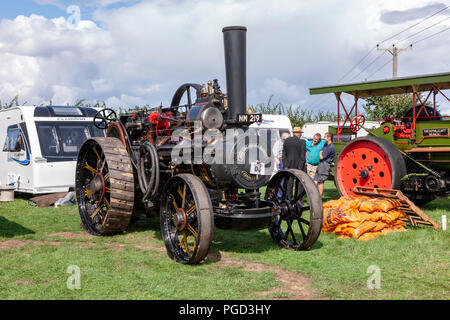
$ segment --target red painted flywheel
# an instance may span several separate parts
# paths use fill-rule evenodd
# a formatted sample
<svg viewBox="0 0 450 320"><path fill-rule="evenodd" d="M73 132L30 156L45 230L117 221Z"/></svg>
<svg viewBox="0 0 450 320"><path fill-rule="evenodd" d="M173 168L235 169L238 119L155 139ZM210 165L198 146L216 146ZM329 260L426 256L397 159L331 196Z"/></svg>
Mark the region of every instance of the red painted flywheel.
<svg viewBox="0 0 450 320"><path fill-rule="evenodd" d="M337 160L335 178L336 185L341 195L350 196L354 195L353 190L355 186L390 189L398 189L400 185L400 180L406 173L406 168L404 160L401 154L395 145L391 142L385 139L377 137L362 137L350 141L341 151Z"/></svg>

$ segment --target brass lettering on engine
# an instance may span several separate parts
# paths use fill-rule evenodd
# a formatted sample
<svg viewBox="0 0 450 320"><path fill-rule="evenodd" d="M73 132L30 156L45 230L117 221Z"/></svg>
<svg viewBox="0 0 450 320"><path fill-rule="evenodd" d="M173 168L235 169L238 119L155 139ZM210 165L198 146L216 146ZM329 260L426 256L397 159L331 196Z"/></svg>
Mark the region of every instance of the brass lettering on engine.
<svg viewBox="0 0 450 320"><path fill-rule="evenodd" d="M446 127L442 127L444 128L426 128L422 129L422 135L425 136L431 137L434 136L448 136L449 134L449 129Z"/></svg>
<svg viewBox="0 0 450 320"><path fill-rule="evenodd" d="M256 175L253 175L246 171L247 170L243 170L242 169L241 174L244 178L245 179L248 181L255 181L260 179L260 177Z"/></svg>

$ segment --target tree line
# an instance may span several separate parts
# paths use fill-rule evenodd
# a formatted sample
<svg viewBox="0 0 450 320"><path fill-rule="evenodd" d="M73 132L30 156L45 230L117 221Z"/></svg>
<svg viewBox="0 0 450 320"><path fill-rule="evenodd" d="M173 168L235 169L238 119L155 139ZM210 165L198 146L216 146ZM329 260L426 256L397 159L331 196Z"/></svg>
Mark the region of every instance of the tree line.
<svg viewBox="0 0 450 320"><path fill-rule="evenodd" d="M286 115L290 120L293 126L298 126L302 127L305 123L324 121L336 122L338 118L336 111L326 111L319 109L310 109L302 107L299 105L286 105L280 102L276 103L273 102L274 95L271 95L267 102L249 106L254 113ZM412 108L413 102L413 98L412 94L399 94L397 95L374 97L363 99L362 109L361 113L365 116L367 120L381 120L387 118L399 118L403 116ZM150 109L150 105L129 107L119 106L109 106L104 102L89 103L85 99L81 99L72 104L67 103L67 105L97 108L112 108L118 111L119 115L130 112L141 110L145 108ZM11 101L3 103L0 99L0 110L27 104L28 102L20 103L18 94ZM42 103L39 105L54 105L51 100L47 103ZM341 113L341 120L345 120L344 119Z"/></svg>

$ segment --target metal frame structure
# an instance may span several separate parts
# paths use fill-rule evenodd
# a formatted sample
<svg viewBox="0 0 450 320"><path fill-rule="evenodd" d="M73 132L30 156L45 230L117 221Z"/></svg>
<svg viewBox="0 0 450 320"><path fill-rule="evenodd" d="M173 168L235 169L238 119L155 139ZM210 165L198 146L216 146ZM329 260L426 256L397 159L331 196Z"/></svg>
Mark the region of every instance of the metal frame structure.
<svg viewBox="0 0 450 320"><path fill-rule="evenodd" d="M314 88L310 88L310 94L334 93L337 99L338 123L337 129L329 128L337 137L334 176L336 185L341 195L352 196L356 187L399 190L417 205L422 205L438 197L450 195L450 116L443 116L437 111L436 98L440 93L448 102L450 97L442 91L450 89L450 72L444 73L415 76L392 79ZM397 94L412 94L412 106L403 117L378 119L380 126L369 130L369 136L356 138L344 143L345 123L350 120L350 130L355 134L362 126L365 117L358 113L358 99L379 96L399 95ZM351 108L345 106L341 98L342 92L354 96L354 102ZM341 107L345 115L341 119ZM425 93L422 97L421 92Z"/></svg>
<svg viewBox="0 0 450 320"><path fill-rule="evenodd" d="M398 94L413 93L413 105L415 106L417 99L420 104L420 109L416 112L416 108L413 108L412 124L411 129L416 129L416 123L418 116L424 110L429 120L436 119L436 97L439 93L448 101L450 101L449 97L442 92L443 90L450 89L450 72L444 73L415 76L384 80L346 84L331 86L311 88L310 93L311 95L331 93L335 94L337 102L338 125L337 136L338 141L340 142L340 135L347 121L353 120L352 114L354 110L354 117L358 116L358 102L359 98L365 98L375 96L381 96ZM352 94L355 100L349 112L341 98L342 93ZM429 115L425 108L425 106L431 96L433 93L433 115ZM429 92L424 100L420 99L419 92ZM342 125L340 124L341 120L341 106L344 113L345 117ZM410 139L414 139L411 135Z"/></svg>

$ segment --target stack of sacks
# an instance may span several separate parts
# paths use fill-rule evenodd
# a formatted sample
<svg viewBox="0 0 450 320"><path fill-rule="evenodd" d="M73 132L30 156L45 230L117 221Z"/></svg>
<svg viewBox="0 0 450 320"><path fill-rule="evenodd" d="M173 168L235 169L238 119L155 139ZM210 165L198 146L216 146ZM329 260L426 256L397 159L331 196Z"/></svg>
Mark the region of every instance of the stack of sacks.
<svg viewBox="0 0 450 320"><path fill-rule="evenodd" d="M323 230L326 234L331 232L341 236L338 238L356 238L359 240L366 241L374 238L380 235L395 231L406 231L405 226L407 224L399 219L407 216L399 208L401 204L398 200L383 198L371 198L364 196L354 198L340 197L340 199L329 201L323 205Z"/></svg>

